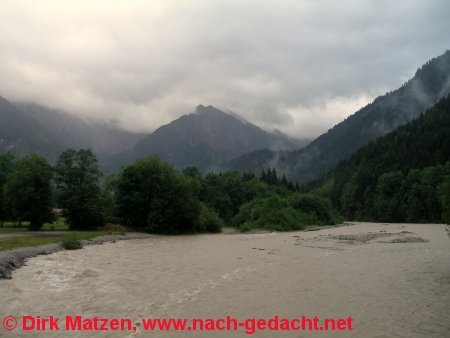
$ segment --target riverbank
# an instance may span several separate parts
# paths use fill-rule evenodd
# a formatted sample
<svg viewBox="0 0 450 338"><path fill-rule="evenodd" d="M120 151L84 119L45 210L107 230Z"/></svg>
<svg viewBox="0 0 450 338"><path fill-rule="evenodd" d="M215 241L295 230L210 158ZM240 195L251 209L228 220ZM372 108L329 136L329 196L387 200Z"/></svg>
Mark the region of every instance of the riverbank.
<svg viewBox="0 0 450 338"><path fill-rule="evenodd" d="M0 279L11 279L14 270L24 265L27 259L33 257L40 255L46 255L63 250L64 249L59 242L31 247L22 247L0 251ZM119 240L138 239L151 237L153 235L142 233L126 233L122 235L107 235L99 236L85 240L80 240L83 246L88 245L102 244L108 242L113 242ZM44 234L47 236L57 236L63 234L67 234L67 232L57 231L52 232L34 232L12 233L1 234L0 236L6 238L10 238L26 236L32 237ZM316 231L354 224L343 222L345 223L329 226L308 226L302 231ZM222 229L222 234L228 235L233 234L243 234L235 228L226 227ZM273 231L263 230L253 230L246 233L249 234L261 234L270 233Z"/></svg>
<svg viewBox="0 0 450 338"><path fill-rule="evenodd" d="M12 272L25 264L27 259L41 255L48 255L63 250L65 250L60 243L53 243L49 244L31 247L23 247L0 251L0 279L12 279ZM113 242L120 240L138 239L151 237L151 235L142 233L126 233L119 235L104 235L84 240L80 240L82 246L104 244L102 243ZM24 236L21 233L20 236ZM9 236L14 236L14 234Z"/></svg>

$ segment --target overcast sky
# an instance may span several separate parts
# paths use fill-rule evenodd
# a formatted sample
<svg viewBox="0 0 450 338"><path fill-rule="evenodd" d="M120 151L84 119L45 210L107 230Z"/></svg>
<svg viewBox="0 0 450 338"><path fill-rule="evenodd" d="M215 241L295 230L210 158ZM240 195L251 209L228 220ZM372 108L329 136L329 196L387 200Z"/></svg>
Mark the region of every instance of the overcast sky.
<svg viewBox="0 0 450 338"><path fill-rule="evenodd" d="M295 0L179 0L95 0L2 0L0 15L0 95L12 101L30 101L86 117L115 121L128 130L149 131L195 109L198 104L211 105L233 111L263 128L277 128L297 137L315 137L378 96L398 87L413 75L420 65L450 48L450 0L343 1Z"/></svg>

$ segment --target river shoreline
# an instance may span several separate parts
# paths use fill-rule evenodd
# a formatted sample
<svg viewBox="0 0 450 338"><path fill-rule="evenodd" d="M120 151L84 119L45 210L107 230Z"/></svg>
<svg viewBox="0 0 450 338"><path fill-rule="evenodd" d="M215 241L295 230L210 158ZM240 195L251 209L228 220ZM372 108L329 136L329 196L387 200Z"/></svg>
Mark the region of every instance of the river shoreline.
<svg viewBox="0 0 450 338"><path fill-rule="evenodd" d="M60 251L65 250L60 243L53 243L32 247L23 247L0 251L0 279L11 279L13 271L25 265L27 259L41 255L48 255ZM128 233L121 235L108 235L100 236L85 240L79 240L83 246L96 245L123 240L150 238L152 235L141 233Z"/></svg>
<svg viewBox="0 0 450 338"><path fill-rule="evenodd" d="M59 243L53 243L32 247L24 247L0 251L0 279L11 279L13 271L25 265L28 258L35 257L41 255L46 255L65 250ZM86 240L81 240L83 247L89 245L99 245L109 242L113 242L121 240L126 240L148 238L156 235L154 235L143 233L127 233L123 235L110 235L100 236ZM316 231L355 224L350 222L343 222L345 223L328 226L308 226L301 232ZM223 229L222 234L228 235L231 234L243 234L236 229L227 227ZM264 230L254 230L246 233L248 234L258 234L269 233L272 231ZM21 236L25 234L17 234Z"/></svg>

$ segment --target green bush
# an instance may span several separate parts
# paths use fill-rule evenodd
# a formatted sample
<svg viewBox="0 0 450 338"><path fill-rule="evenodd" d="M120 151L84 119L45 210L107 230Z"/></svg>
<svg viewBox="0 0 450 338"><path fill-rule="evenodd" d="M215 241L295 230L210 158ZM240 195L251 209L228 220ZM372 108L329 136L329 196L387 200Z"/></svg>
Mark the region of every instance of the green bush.
<svg viewBox="0 0 450 338"><path fill-rule="evenodd" d="M63 239L63 240L61 244L62 247L67 250L73 250L80 249L82 248L82 244L80 240L76 240L78 239L71 237L70 237Z"/></svg>
<svg viewBox="0 0 450 338"><path fill-rule="evenodd" d="M258 227L254 224L249 222L245 222L239 226L239 230L242 232L247 232L253 229L255 229Z"/></svg>
<svg viewBox="0 0 450 338"><path fill-rule="evenodd" d="M318 225L330 225L337 224L343 222L339 214L333 208L330 200L316 195L308 194L300 194L296 193L289 197L289 204L295 209L308 216L305 216L306 218L311 217L310 221L306 220L304 221L308 222L313 221Z"/></svg>
<svg viewBox="0 0 450 338"><path fill-rule="evenodd" d="M289 204L287 199L276 195L273 195L267 198L256 199L242 206L239 213L233 218L233 224L238 227L241 231L247 231L253 229L266 229L279 231L298 230L303 228L301 217Z"/></svg>
<svg viewBox="0 0 450 338"><path fill-rule="evenodd" d="M112 232L115 233L124 233L128 232L128 228L119 224L109 223L107 223L101 227L98 228L98 231Z"/></svg>
<svg viewBox="0 0 450 338"><path fill-rule="evenodd" d="M200 203L200 212L197 224L196 230L200 232L207 232L216 233L221 232L221 228L224 226L223 221L218 215L215 211L207 207L205 203Z"/></svg>
<svg viewBox="0 0 450 338"><path fill-rule="evenodd" d="M316 225L335 224L341 221L331 206L331 203L326 199L312 195L305 195L295 194L288 197L284 197L273 194L268 197L255 199L245 204L241 207L239 212L233 219L233 225L243 232L253 229L265 229L279 231L300 230L309 225Z"/></svg>

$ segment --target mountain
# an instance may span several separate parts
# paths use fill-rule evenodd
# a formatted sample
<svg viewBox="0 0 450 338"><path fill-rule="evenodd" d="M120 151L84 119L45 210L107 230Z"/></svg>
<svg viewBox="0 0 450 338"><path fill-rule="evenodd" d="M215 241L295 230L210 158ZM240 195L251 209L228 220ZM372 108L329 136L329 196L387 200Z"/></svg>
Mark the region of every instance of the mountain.
<svg viewBox="0 0 450 338"><path fill-rule="evenodd" d="M40 123L26 114L4 98L0 97L0 152L6 152L10 151L20 157L33 152L39 153L51 160L56 159L62 148L49 131Z"/></svg>
<svg viewBox="0 0 450 338"><path fill-rule="evenodd" d="M264 148L275 150L282 149L295 149L304 145L307 141L292 139L277 132L276 134L267 132L256 126L231 113L226 113L212 106L199 105L193 113L185 115L170 123L159 128L142 140L130 151L111 159L108 167L117 169L119 165L131 162L138 158L156 154L163 160L171 163L178 168L183 168L187 166L196 166L202 171L214 169L217 164L248 152Z"/></svg>
<svg viewBox="0 0 450 338"><path fill-rule="evenodd" d="M18 103L15 105L33 119L39 122L53 137L62 148L90 148L100 157L117 154L132 148L136 143L144 137L144 134L133 133L118 129L105 123L94 121L88 121L83 119L57 110L51 109L31 103Z"/></svg>
<svg viewBox="0 0 450 338"><path fill-rule="evenodd" d="M450 51L446 51L444 54L431 60L421 67L410 80L398 89L377 98L372 102L337 125L302 149L288 152L284 151L281 152L262 150L241 156L222 165L223 169L234 169L244 172L256 172L268 167L276 168L277 172L301 183L309 182L320 177L333 168L342 160L347 158L358 149L370 142L419 116L426 109L430 107L443 97L450 93Z"/></svg>
<svg viewBox="0 0 450 338"><path fill-rule="evenodd" d="M446 194L450 198L450 95L441 100L424 114L407 124L361 148L347 160L340 163L325 179L320 190L330 197L334 203L348 219L370 220L388 222L442 222L442 205L438 196L445 192L440 188L443 182L447 182Z"/></svg>

